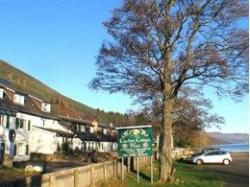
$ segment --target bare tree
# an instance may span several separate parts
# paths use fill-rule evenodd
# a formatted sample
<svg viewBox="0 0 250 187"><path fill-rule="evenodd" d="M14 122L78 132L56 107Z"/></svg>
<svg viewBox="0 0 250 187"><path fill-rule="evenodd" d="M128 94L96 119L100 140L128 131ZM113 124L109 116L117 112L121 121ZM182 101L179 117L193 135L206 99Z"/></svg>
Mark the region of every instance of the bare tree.
<svg viewBox="0 0 250 187"><path fill-rule="evenodd" d="M121 7L113 10L112 17L104 24L113 40L103 42L97 61L97 76L90 84L92 88L106 90L110 92L123 92L135 97L139 101L144 101L151 102L161 98L163 105L162 137L161 158L161 181L166 182L170 179L172 165L173 131L172 126L174 121L173 114L176 98L185 94L185 90L201 90L208 86L213 87L219 96L225 96L238 97L244 95L248 90L248 31L242 24L244 19L248 19L248 2L243 0L125 0Z"/></svg>

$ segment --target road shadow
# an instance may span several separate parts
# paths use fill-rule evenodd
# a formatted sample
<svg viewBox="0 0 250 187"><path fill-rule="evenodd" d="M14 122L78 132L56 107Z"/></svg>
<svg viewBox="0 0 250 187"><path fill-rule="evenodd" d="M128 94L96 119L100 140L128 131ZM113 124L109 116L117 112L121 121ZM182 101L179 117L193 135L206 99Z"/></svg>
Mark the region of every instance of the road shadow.
<svg viewBox="0 0 250 187"><path fill-rule="evenodd" d="M151 177L149 176L148 176L142 172L139 172L139 177L142 178L147 181L151 181ZM138 171L134 170L130 172L135 173L133 174L137 175L137 172Z"/></svg>

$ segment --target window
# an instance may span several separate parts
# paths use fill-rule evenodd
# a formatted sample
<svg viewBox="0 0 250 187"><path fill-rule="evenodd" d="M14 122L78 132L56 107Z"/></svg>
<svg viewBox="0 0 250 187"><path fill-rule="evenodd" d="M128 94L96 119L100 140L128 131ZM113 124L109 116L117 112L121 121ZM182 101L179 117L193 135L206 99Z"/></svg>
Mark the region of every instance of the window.
<svg viewBox="0 0 250 187"><path fill-rule="evenodd" d="M45 126L45 119L41 119L42 121L42 125Z"/></svg>
<svg viewBox="0 0 250 187"><path fill-rule="evenodd" d="M16 94L14 96L14 102L18 104L24 105L24 98L26 98L22 95Z"/></svg>
<svg viewBox="0 0 250 187"><path fill-rule="evenodd" d="M26 155L26 149L27 149L25 144L23 143L18 143L17 148L17 152L16 150L17 154L18 155Z"/></svg>
<svg viewBox="0 0 250 187"><path fill-rule="evenodd" d="M24 121L25 120L21 119L19 121L19 128L24 128Z"/></svg>
<svg viewBox="0 0 250 187"><path fill-rule="evenodd" d="M85 132L85 126L81 126L81 132Z"/></svg>
<svg viewBox="0 0 250 187"><path fill-rule="evenodd" d="M2 115L0 115L0 126L3 126L4 124L4 116Z"/></svg>
<svg viewBox="0 0 250 187"><path fill-rule="evenodd" d="M51 112L51 105L48 103L42 103L42 111L47 112Z"/></svg>
<svg viewBox="0 0 250 187"><path fill-rule="evenodd" d="M78 124L74 124L74 129L76 132L80 129L79 128Z"/></svg>
<svg viewBox="0 0 250 187"><path fill-rule="evenodd" d="M90 133L93 133L93 127L90 127Z"/></svg>
<svg viewBox="0 0 250 187"><path fill-rule="evenodd" d="M217 154L221 155L225 155L227 153L224 151L219 151L219 153Z"/></svg>
<svg viewBox="0 0 250 187"><path fill-rule="evenodd" d="M86 150L86 146L87 148L86 143L85 141L83 145L84 149L85 150Z"/></svg>
<svg viewBox="0 0 250 187"><path fill-rule="evenodd" d="M27 130L30 131L31 127L31 122L32 121L28 120L28 125Z"/></svg>
<svg viewBox="0 0 250 187"><path fill-rule="evenodd" d="M13 156L15 156L17 153L17 146L18 145L14 144Z"/></svg>
<svg viewBox="0 0 250 187"><path fill-rule="evenodd" d="M10 117L8 115L7 118L6 128L9 128L10 124Z"/></svg>
<svg viewBox="0 0 250 187"><path fill-rule="evenodd" d="M24 122L26 122L22 119L16 118L16 124L15 122L16 126L16 129L20 128L24 128Z"/></svg>
<svg viewBox="0 0 250 187"><path fill-rule="evenodd" d="M26 145L26 155L30 154L29 153L29 145Z"/></svg>
<svg viewBox="0 0 250 187"><path fill-rule="evenodd" d="M0 89L0 99L3 99L4 93L3 89L1 87Z"/></svg>
<svg viewBox="0 0 250 187"><path fill-rule="evenodd" d="M19 127L19 120L20 119L16 118L15 125L16 125L16 129L20 128Z"/></svg>
<svg viewBox="0 0 250 187"><path fill-rule="evenodd" d="M218 155L220 153L217 151L212 151L214 152L210 152L205 155L205 156L209 156Z"/></svg>

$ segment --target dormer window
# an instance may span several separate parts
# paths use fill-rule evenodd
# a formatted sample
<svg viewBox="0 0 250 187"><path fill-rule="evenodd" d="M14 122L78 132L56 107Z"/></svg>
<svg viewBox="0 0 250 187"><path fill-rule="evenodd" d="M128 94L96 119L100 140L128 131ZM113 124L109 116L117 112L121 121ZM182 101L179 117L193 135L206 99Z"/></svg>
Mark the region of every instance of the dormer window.
<svg viewBox="0 0 250 187"><path fill-rule="evenodd" d="M85 126L82 125L80 128L81 133L82 132L85 132L86 131Z"/></svg>
<svg viewBox="0 0 250 187"><path fill-rule="evenodd" d="M25 105L24 104L25 97L22 95L18 94L14 94L14 102L21 105Z"/></svg>
<svg viewBox="0 0 250 187"><path fill-rule="evenodd" d="M94 128L92 127L90 127L90 133L94 133Z"/></svg>
<svg viewBox="0 0 250 187"><path fill-rule="evenodd" d="M1 87L0 89L0 99L3 99L4 93L4 91Z"/></svg>
<svg viewBox="0 0 250 187"><path fill-rule="evenodd" d="M50 113L51 111L51 105L48 103L42 103L42 111Z"/></svg>

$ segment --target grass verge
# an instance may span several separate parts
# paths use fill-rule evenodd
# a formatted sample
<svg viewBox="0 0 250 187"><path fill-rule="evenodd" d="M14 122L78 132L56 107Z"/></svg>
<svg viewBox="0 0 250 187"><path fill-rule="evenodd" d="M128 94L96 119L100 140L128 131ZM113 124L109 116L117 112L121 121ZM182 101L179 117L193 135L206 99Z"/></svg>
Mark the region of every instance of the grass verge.
<svg viewBox="0 0 250 187"><path fill-rule="evenodd" d="M176 162L175 161L174 166L176 169L175 178L175 182L171 184L164 184L157 182L153 184L150 183L150 168L149 166L142 169L140 178L140 182L138 185L136 178L136 173L131 172L126 176L124 181L119 181L121 180L115 179L109 180L101 184L101 187L223 187L223 182L218 175L212 172L205 169L205 167L188 164ZM155 162L154 165L154 179L156 182L159 178L159 166L160 166L159 162Z"/></svg>

